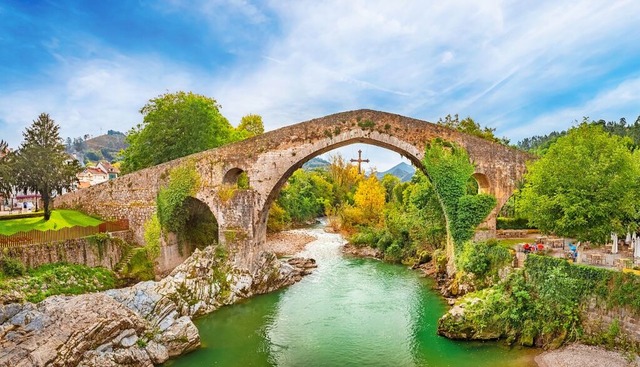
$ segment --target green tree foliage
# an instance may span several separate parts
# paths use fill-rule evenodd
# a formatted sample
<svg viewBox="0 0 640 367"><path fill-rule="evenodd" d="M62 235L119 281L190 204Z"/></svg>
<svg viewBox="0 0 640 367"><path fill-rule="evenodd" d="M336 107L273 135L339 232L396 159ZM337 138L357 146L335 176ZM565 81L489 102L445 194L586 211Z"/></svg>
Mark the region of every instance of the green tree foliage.
<svg viewBox="0 0 640 367"><path fill-rule="evenodd" d="M174 168L170 171L168 184L160 189L158 194L157 201L158 217L160 225L167 231L176 233L181 232L186 224L188 217L188 212L185 206L185 200L189 197L194 195L200 185L200 177L196 170L193 161Z"/></svg>
<svg viewBox="0 0 640 367"><path fill-rule="evenodd" d="M264 132L264 127L262 117L259 115L253 114L249 114L242 117L241 121L237 129L238 131L242 132L246 132L247 137L251 137L263 134Z"/></svg>
<svg viewBox="0 0 640 367"><path fill-rule="evenodd" d="M427 146L423 163L428 173L444 212L449 234L450 234L456 249L461 249L462 245L472 237L475 229L486 217L497 203L496 198L485 194L471 195L467 194L467 183L474 171L474 167L470 162L467 152L459 146L436 139Z"/></svg>
<svg viewBox="0 0 640 367"><path fill-rule="evenodd" d="M22 190L40 193L44 206L44 219L49 220L51 213L50 205L53 194L62 194L64 189L70 189L77 180L76 175L81 169L77 160L71 161L65 151L65 147L59 135L59 127L46 113L42 113L23 133L24 140L16 154L13 163L13 171L16 187Z"/></svg>
<svg viewBox="0 0 640 367"><path fill-rule="evenodd" d="M381 183L385 190L385 199L388 203L394 200L394 190L397 185L401 183L400 179L397 177L391 174L385 174L382 179Z"/></svg>
<svg viewBox="0 0 640 367"><path fill-rule="evenodd" d="M529 165L524 187L518 204L520 212L524 214L532 224L544 232L603 243L612 231L626 231L626 225L638 216L640 188L638 164L627 147L628 140L608 134L600 125L583 123L556 141L542 158Z"/></svg>
<svg viewBox="0 0 640 367"><path fill-rule="evenodd" d="M499 245L495 239L482 242L472 243L470 242L466 243L459 257L460 270L469 273L473 273L478 281L483 281L487 278L491 278L486 283L494 283L499 280L499 276L498 272L506 266L510 266L514 256L510 249Z"/></svg>
<svg viewBox="0 0 640 367"><path fill-rule="evenodd" d="M3 196L4 198L9 197L13 189L13 183L12 185L13 175L11 161L13 156L8 149L8 144L4 140L0 140L0 196Z"/></svg>
<svg viewBox="0 0 640 367"><path fill-rule="evenodd" d="M509 145L509 141L506 137L500 138L495 136L495 128L486 127L482 128L479 123L475 122L471 117L467 117L460 121L457 113L452 117L449 113L444 119L440 118L436 124L457 130L466 134L477 136L484 139L505 145Z"/></svg>
<svg viewBox="0 0 640 367"><path fill-rule="evenodd" d="M589 332L583 329L584 321L584 305L592 303L610 308L620 307L634 314L640 313L640 277L633 274L590 266L576 265L561 259L531 254L526 260L524 270L515 271L502 282L490 288L468 294L458 302L466 309L462 318L443 317L439 322L439 330L481 330L489 327L498 335L506 338L511 343L515 342L529 346L536 345L547 348L557 348L565 342L578 340L590 344L598 344L630 350L637 353L637 345L622 337L617 338L616 325L615 320L608 330L598 332L596 327Z"/></svg>
<svg viewBox="0 0 640 367"><path fill-rule="evenodd" d="M220 107L214 99L189 92L166 93L150 100L140 111L144 115L143 123L129 131L126 140L129 145L122 153L123 159L122 168L124 172L131 172L212 148L231 142L234 138L233 129L226 118L219 111Z"/></svg>
<svg viewBox="0 0 640 367"><path fill-rule="evenodd" d="M306 222L324 214L327 207L331 204L333 197L333 186L327 179L322 172L316 171L309 172L299 169L293 173L288 182L283 188L277 201L278 205L287 213L287 217L296 225L304 224Z"/></svg>
<svg viewBox="0 0 640 367"><path fill-rule="evenodd" d="M634 149L640 148L640 115L633 124L628 124L625 118L622 118L618 121L606 121L601 119L597 121L589 121L588 117L583 118L583 123L602 126L603 129L613 135L630 138ZM539 155L544 155L549 148L558 138L566 135L567 131L560 132L554 131L546 135L539 135L526 138L518 142L516 146L520 149Z"/></svg>

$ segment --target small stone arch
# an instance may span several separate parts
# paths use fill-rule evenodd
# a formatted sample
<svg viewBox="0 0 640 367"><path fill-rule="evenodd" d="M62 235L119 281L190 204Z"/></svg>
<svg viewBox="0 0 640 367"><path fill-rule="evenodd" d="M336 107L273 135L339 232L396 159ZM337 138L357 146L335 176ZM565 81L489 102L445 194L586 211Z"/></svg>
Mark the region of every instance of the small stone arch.
<svg viewBox="0 0 640 367"><path fill-rule="evenodd" d="M225 174L223 178L223 184L227 185L236 186L239 188L244 189L249 188L249 178L247 172L240 168L235 167L228 170Z"/></svg>
<svg viewBox="0 0 640 367"><path fill-rule="evenodd" d="M219 222L214 213L208 205L202 201L191 196L186 198L183 204L187 214L187 218L185 226L185 233L183 234L191 246L198 247L207 246L219 242Z"/></svg>
<svg viewBox="0 0 640 367"><path fill-rule="evenodd" d="M488 177L485 174L477 172L472 175L472 176L476 181L478 184L478 194L491 194L492 191Z"/></svg>

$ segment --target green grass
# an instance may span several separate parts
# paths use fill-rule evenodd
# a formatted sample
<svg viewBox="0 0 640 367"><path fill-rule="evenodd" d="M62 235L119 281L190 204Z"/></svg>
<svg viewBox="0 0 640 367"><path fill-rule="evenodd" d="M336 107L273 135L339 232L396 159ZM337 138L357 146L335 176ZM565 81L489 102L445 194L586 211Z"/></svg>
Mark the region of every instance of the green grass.
<svg viewBox="0 0 640 367"><path fill-rule="evenodd" d="M29 231L33 229L43 231L60 229L65 227L82 226L96 226L104 221L89 216L80 212L72 210L61 210L52 211L50 219L46 222L43 217L17 219L0 221L0 234L6 235L10 235L20 231Z"/></svg>
<svg viewBox="0 0 640 367"><path fill-rule="evenodd" d="M503 246L508 247L512 247L520 243L529 243L531 244L535 242L535 239L531 238L513 238L509 239L498 239L498 243Z"/></svg>
<svg viewBox="0 0 640 367"><path fill-rule="evenodd" d="M114 273L108 269L99 267L93 268L82 265L59 263L54 264L46 264L34 269L28 270L24 276L13 277L9 277L5 275L0 275L0 295L7 294L16 291L23 295L26 300L32 302L38 302L49 296L60 294L71 295L100 291L113 288L117 286L117 279Z"/></svg>

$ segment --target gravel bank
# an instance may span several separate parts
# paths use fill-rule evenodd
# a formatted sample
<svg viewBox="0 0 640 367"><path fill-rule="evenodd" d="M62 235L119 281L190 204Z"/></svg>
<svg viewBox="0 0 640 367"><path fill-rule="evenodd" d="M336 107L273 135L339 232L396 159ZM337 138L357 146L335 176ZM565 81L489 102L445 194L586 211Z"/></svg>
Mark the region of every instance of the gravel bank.
<svg viewBox="0 0 640 367"><path fill-rule="evenodd" d="M601 347L582 345L584 344L572 344L565 347L555 350L545 352L537 356L535 360L539 367L623 367L640 366L640 358L636 357L636 360L631 361L625 357L622 353L614 351L609 351Z"/></svg>
<svg viewBox="0 0 640 367"><path fill-rule="evenodd" d="M266 250L273 252L279 257L284 256L292 256L304 250L305 246L317 238L307 233L303 230L291 230L267 235Z"/></svg>

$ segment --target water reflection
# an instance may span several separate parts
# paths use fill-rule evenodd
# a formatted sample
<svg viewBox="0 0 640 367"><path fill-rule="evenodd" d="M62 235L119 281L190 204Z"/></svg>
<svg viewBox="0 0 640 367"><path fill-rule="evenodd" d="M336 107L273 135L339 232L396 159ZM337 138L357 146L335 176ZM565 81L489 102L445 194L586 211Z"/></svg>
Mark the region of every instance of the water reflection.
<svg viewBox="0 0 640 367"><path fill-rule="evenodd" d="M340 249L344 241L339 235L326 233L320 228L310 230L321 239L309 245L303 255L317 259L318 267L313 274L285 290L257 297L241 304L223 308L196 322L206 347L167 364L173 366L370 366L535 366L532 360L533 352L529 350L510 350L495 343L469 343L453 341L437 336L435 331L438 317L446 311L446 305L436 292L431 289L432 282L403 267L365 259L346 259L341 256Z"/></svg>

